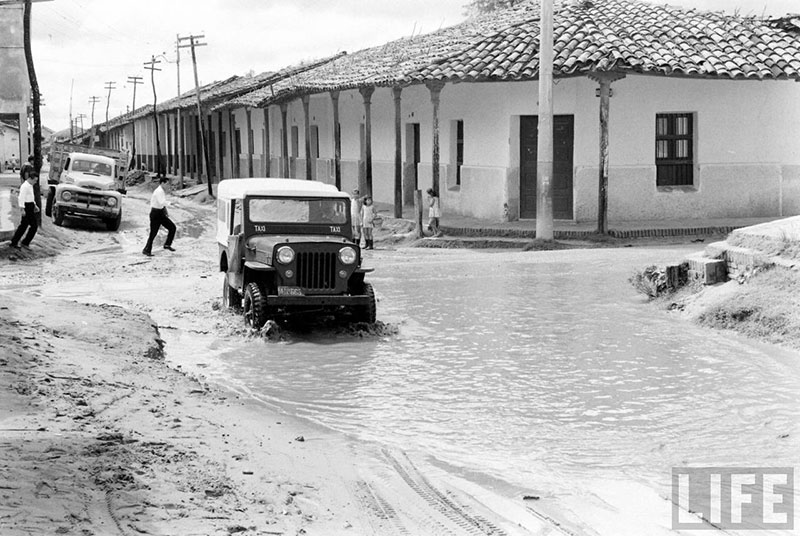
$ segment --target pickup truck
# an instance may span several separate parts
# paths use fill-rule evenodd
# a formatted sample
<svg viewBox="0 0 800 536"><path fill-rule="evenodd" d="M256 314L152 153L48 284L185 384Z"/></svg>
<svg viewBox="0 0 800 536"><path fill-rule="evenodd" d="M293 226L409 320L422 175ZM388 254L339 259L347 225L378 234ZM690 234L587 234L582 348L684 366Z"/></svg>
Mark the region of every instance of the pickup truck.
<svg viewBox="0 0 800 536"><path fill-rule="evenodd" d="M48 179L49 188L45 212L47 216L52 216L54 223L58 226L63 225L65 217L84 217L101 219L109 230L115 231L119 228L122 217L122 194L126 193L124 182L128 161L128 153L111 149L62 143L54 143L50 155L50 173Z"/></svg>

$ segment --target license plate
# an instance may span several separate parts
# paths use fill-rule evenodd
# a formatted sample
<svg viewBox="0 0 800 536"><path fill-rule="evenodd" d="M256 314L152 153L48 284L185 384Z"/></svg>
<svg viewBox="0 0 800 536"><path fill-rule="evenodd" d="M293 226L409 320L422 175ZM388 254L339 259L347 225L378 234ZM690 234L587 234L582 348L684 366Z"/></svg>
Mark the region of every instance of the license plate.
<svg viewBox="0 0 800 536"><path fill-rule="evenodd" d="M278 286L278 296L302 296L303 294L299 287L289 286Z"/></svg>

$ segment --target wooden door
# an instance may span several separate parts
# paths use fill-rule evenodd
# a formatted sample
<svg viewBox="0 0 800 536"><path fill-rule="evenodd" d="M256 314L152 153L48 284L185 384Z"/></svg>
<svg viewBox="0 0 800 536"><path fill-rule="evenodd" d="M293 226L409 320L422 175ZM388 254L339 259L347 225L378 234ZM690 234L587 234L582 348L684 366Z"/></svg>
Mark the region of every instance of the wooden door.
<svg viewBox="0 0 800 536"><path fill-rule="evenodd" d="M553 218L558 219L573 219L573 161L574 139L574 115L560 115L554 117L553 204ZM536 217L536 192L537 172L538 116L521 116L520 121L520 219L532 219Z"/></svg>

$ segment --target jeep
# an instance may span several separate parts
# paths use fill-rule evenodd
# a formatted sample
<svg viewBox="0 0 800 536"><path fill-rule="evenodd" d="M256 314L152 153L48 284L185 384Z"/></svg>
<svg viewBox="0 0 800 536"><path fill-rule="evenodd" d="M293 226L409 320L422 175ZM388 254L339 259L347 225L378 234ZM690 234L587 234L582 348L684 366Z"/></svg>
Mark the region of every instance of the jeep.
<svg viewBox="0 0 800 536"><path fill-rule="evenodd" d="M317 181L277 178L240 178L220 181L217 194L217 239L219 251L219 270L224 273L222 298L224 308L242 309L246 325L259 329L269 320L300 313L346 315L354 322L374 323L376 319L376 300L372 285L363 279L372 269L363 267L360 247L353 242L350 214L350 197L332 185Z"/></svg>

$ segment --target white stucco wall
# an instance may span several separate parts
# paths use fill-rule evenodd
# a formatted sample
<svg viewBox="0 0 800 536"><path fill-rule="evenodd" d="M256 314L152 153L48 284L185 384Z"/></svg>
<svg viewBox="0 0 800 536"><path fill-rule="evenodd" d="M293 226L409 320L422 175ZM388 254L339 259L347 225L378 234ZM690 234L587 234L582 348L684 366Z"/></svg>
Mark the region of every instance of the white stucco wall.
<svg viewBox="0 0 800 536"><path fill-rule="evenodd" d="M697 80L644 76L630 76L614 83L610 106L609 183L609 220L614 221L646 219L695 219L700 218L793 215L800 209L800 84L788 81L774 82ZM489 219L502 219L506 203L512 218L519 212L519 116L537 114L538 85L535 81L510 83L447 84L440 94L440 179L442 203L446 211ZM574 116L573 195L575 221L596 219L599 154L599 100L596 96L597 83L583 77L559 80L554 88L554 114ZM686 111L695 114L695 179L693 187L657 188L655 176L655 114ZM372 151L373 193L377 202L394 202L395 111L391 88L378 87L372 95ZM407 124L420 124L420 163L418 167L418 188L424 190L432 184L432 105L429 89L420 85L403 88L401 100L403 164L408 164ZM365 120L364 100L358 90L340 91L339 114L341 127L342 189L349 190L358 184L362 151L361 126ZM309 120L319 128L319 159L311 164L317 179L333 182L333 106L329 92L309 97ZM305 177L305 123L302 103L298 98L288 105L287 123L291 165L296 177ZM271 175L280 175L281 137L280 106L270 107ZM454 183L453 121L464 122L464 158L461 186ZM260 109L252 112L255 143L254 169L258 169L262 144ZM291 150L291 130L295 125L299 133L297 152ZM238 110L236 123L244 130L244 110ZM243 150L247 147L243 131Z"/></svg>

